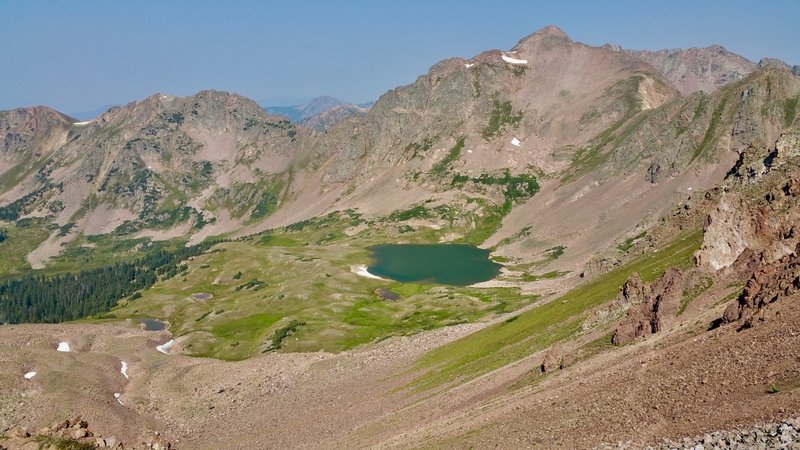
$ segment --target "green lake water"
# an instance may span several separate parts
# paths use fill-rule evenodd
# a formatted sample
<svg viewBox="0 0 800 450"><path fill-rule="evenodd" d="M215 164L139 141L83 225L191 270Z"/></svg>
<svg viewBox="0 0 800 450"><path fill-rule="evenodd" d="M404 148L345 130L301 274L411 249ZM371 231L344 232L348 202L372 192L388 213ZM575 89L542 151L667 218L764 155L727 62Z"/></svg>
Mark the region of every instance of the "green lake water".
<svg viewBox="0 0 800 450"><path fill-rule="evenodd" d="M369 272L378 276L402 282L425 282L450 285L464 286L492 279L499 274L501 265L489 260L489 251L469 245L447 244L431 244L427 245L409 244L378 245L371 248L372 263L368 267Z"/></svg>

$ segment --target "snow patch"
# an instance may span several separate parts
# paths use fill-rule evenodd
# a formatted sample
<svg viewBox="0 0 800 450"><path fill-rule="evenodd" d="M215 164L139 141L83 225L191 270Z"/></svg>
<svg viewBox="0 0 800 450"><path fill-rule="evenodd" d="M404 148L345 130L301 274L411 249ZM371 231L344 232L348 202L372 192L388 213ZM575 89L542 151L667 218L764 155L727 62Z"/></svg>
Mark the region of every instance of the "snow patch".
<svg viewBox="0 0 800 450"><path fill-rule="evenodd" d="M521 143L521 141L515 137L511 140L511 144L517 147L520 147Z"/></svg>
<svg viewBox="0 0 800 450"><path fill-rule="evenodd" d="M95 120L94 118L93 120L78 122L73 123L73 125L79 126L83 126L88 125L94 122Z"/></svg>
<svg viewBox="0 0 800 450"><path fill-rule="evenodd" d="M121 367L120 371L123 376L127 379L130 379L128 375L128 366L127 362L123 361L121 361Z"/></svg>
<svg viewBox="0 0 800 450"><path fill-rule="evenodd" d="M37 372L33 371L26 373L24 376L25 379L29 380L36 376Z"/></svg>
<svg viewBox="0 0 800 450"><path fill-rule="evenodd" d="M467 152L471 154L473 151L470 149L468 149Z"/></svg>
<svg viewBox="0 0 800 450"><path fill-rule="evenodd" d="M120 399L121 395L120 393L113 393L114 397L120 405L124 406L124 405Z"/></svg>
<svg viewBox="0 0 800 450"><path fill-rule="evenodd" d="M369 272L366 265L357 265L355 266L351 266L351 272L357 274L355 275L361 276L367 278L381 280L385 280L384 278L380 277Z"/></svg>
<svg viewBox="0 0 800 450"><path fill-rule="evenodd" d="M169 354L170 349L174 346L176 342L175 341L174 339L170 339L170 340L163 344L156 347L156 350L164 354Z"/></svg>
<svg viewBox="0 0 800 450"><path fill-rule="evenodd" d="M61 342L58 344L57 351L62 352L69 352L71 351L70 346L68 342Z"/></svg>
<svg viewBox="0 0 800 450"><path fill-rule="evenodd" d="M505 54L500 55L504 61L511 64L518 64L523 65L528 63L528 61L526 60L514 58L510 57Z"/></svg>
<svg viewBox="0 0 800 450"><path fill-rule="evenodd" d="M472 67L473 65L474 67L474 63L465 63L465 67L468 68Z"/></svg>

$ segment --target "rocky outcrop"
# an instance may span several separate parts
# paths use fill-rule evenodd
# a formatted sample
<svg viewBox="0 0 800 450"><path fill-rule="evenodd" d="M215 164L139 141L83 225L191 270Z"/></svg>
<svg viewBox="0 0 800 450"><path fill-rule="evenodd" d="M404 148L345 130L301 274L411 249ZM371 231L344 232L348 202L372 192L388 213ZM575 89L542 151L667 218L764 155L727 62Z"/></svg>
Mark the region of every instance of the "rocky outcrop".
<svg viewBox="0 0 800 450"><path fill-rule="evenodd" d="M125 444L113 436L104 436L91 430L88 423L79 417L61 421L33 432L21 427L13 427L0 434L5 439L0 439L0 450L45 449L118 449L169 450L173 448L171 443L165 439L157 432L145 432L141 443Z"/></svg>
<svg viewBox="0 0 800 450"><path fill-rule="evenodd" d="M748 281L744 290L737 300L726 308L722 318L722 323L739 323L741 329L749 328L759 321L764 319L766 310L769 305L783 298L791 296L800 292L800 243L792 254L786 256L776 263L771 263L762 260L760 265Z"/></svg>
<svg viewBox="0 0 800 450"><path fill-rule="evenodd" d="M659 444L647 446L630 443L619 443L615 445L601 445L595 448L601 450L644 448L652 450L690 450L713 449L795 449L800 447L800 418L793 418L779 422L775 422L748 428L741 428L718 431L679 440L665 439Z"/></svg>
<svg viewBox="0 0 800 450"><path fill-rule="evenodd" d="M751 221L752 217L744 200L735 194L724 194L716 207L707 217L703 225L704 239L701 248L696 255L696 262L698 266L707 267L715 271L730 266L742 253L754 239L754 227Z"/></svg>
<svg viewBox="0 0 800 450"><path fill-rule="evenodd" d="M545 355L542 363L540 369L542 373L550 373L556 370L560 367L562 356L560 350L557 346L553 346L547 351Z"/></svg>
<svg viewBox="0 0 800 450"><path fill-rule="evenodd" d="M650 287L641 278L638 273L634 272L623 285L618 296L618 304L626 309L633 305L637 305L643 303L646 297L650 292Z"/></svg>
<svg viewBox="0 0 800 450"><path fill-rule="evenodd" d="M736 182L755 183L765 183L761 189L766 195L754 197L736 188L722 195L716 207L708 215L703 225L704 235L703 244L695 256L698 266L714 271L729 268L748 248L768 261L776 261L791 252L798 241L796 226L800 221L800 209L797 205L797 197L800 192L796 166L800 152L800 130L792 129L784 133L778 138L772 151L752 149L742 153L739 161L729 174ZM769 180L764 178L768 173L772 174Z"/></svg>
<svg viewBox="0 0 800 450"><path fill-rule="evenodd" d="M38 448L34 444L39 444L39 448L125 448L112 437L103 438L94 434L89 428L88 423L77 416L76 418L61 421L33 432L20 427L14 427L4 433L7 439L0 442L0 449L9 449Z"/></svg>
<svg viewBox="0 0 800 450"><path fill-rule="evenodd" d="M593 310L582 324L582 329L585 331L596 327L600 325L609 323L622 317L632 306L641 304L650 291L649 285L642 281L638 273L634 272L623 285L616 298L612 301Z"/></svg>
<svg viewBox="0 0 800 450"><path fill-rule="evenodd" d="M627 316L612 334L612 344L617 345L623 345L636 339L646 337L654 333L668 329L677 315L683 294L684 276L683 272L675 268L671 268L657 281L648 287L641 286L641 280L635 281L638 275L632 276L633 282L629 279L621 290L621 295L625 294L626 289L630 289L631 299L641 296L641 303L628 309Z"/></svg>

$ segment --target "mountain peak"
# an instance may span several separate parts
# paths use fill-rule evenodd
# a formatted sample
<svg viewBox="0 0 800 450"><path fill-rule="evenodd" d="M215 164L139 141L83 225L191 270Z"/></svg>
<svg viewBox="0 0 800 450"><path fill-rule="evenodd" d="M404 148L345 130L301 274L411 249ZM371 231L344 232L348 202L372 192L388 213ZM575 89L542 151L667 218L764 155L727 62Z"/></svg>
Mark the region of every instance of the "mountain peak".
<svg viewBox="0 0 800 450"><path fill-rule="evenodd" d="M558 27L554 25L549 25L533 33L533 35L547 36L564 38L566 39L570 39L568 35L562 30Z"/></svg>
<svg viewBox="0 0 800 450"><path fill-rule="evenodd" d="M518 46L531 42L542 41L563 41L571 43L572 41L570 37L565 32L555 25L549 25L525 37L519 41Z"/></svg>

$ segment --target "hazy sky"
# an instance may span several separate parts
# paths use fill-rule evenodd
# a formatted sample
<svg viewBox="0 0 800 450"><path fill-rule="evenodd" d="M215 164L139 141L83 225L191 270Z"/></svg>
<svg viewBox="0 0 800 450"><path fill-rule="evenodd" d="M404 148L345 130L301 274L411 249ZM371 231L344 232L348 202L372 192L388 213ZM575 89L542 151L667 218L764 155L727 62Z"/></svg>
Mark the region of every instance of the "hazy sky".
<svg viewBox="0 0 800 450"><path fill-rule="evenodd" d="M121 104L159 92L186 96L204 88L234 91L257 100L276 97L305 98L326 94L357 102L373 101L388 89L411 82L439 60L453 56L470 57L490 48L509 49L521 38L549 24L557 25L575 40L595 45L614 42L627 48L652 49L704 46L717 43L754 61L766 56L777 57L791 64L800 64L800 0L766 1L629 1L613 0L575 1L379 1L141 1L79 1L0 0L0 110L42 103L71 114L111 104Z"/></svg>

